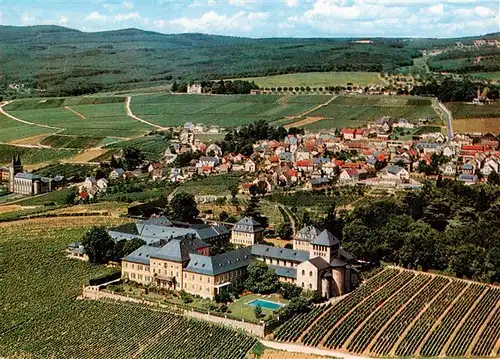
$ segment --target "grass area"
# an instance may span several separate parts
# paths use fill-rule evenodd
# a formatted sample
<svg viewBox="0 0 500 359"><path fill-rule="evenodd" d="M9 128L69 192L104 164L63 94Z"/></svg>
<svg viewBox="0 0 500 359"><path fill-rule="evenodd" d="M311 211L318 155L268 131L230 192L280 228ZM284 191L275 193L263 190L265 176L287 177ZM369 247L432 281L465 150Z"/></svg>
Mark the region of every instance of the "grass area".
<svg viewBox="0 0 500 359"><path fill-rule="evenodd" d="M337 86L345 86L349 83L360 86L377 85L382 85L382 83L377 72L310 72L306 73L297 73L271 76L243 78L242 80L254 82L260 87L278 87L289 86L296 87L307 86L314 87Z"/></svg>
<svg viewBox="0 0 500 359"><path fill-rule="evenodd" d="M232 315L249 321L255 321L256 319L254 313L254 307L247 304L253 300L257 299L261 299L286 304L289 302L278 295L274 294L263 296L255 294L250 294L239 297L240 298L229 305L228 308L231 311ZM261 319L265 320L268 316L272 315L273 311L262 307L262 312L264 315Z"/></svg>
<svg viewBox="0 0 500 359"><path fill-rule="evenodd" d="M198 196L231 196L231 188L239 183L240 179L240 175L237 173L228 173L230 174L209 176L196 180L190 180L180 185L177 192L186 192Z"/></svg>
<svg viewBox="0 0 500 359"><path fill-rule="evenodd" d="M475 78L482 79L490 80L494 82L500 82L500 71L495 71L497 72L485 72L469 73L470 76Z"/></svg>
<svg viewBox="0 0 500 359"><path fill-rule="evenodd" d="M95 174L95 169L98 167L94 165L72 164L53 164L36 170L35 172L41 176L52 177L59 175L69 178L73 177L75 182L82 181L87 177Z"/></svg>
<svg viewBox="0 0 500 359"><path fill-rule="evenodd" d="M263 119L269 122L275 121L284 117L298 115L327 101L332 96L320 95L296 96L262 95L227 95L211 96L154 94L156 95L135 96L132 99L132 112L143 119L162 126L180 126L187 122L200 123L208 125L218 125L222 127L232 127L250 123Z"/></svg>
<svg viewBox="0 0 500 359"><path fill-rule="evenodd" d="M90 227L95 225L114 226L127 222L129 220L95 217L61 219L52 218L0 224L4 236L0 240L2 251L0 270L2 274L2 289L0 293L0 304L2 308L2 319L0 323L0 355L11 358L123 358L141 354L141 358L162 357L177 357L210 358L215 352L220 359L244 358L246 353L255 344L255 339L233 330L136 305L93 301L79 301L74 298L81 293L82 285L87 284L89 279L117 270L69 259L65 255L64 250L69 243L79 240ZM165 333L161 340L148 341L160 332ZM197 343L200 338L204 341L198 346L184 343Z"/></svg>
<svg viewBox="0 0 500 359"><path fill-rule="evenodd" d="M397 119L401 118L405 118L413 122L423 118L430 118L437 120L439 117L431 105L431 99L427 98L404 96L387 96L348 95L337 97L327 106L314 111L308 115L312 117L316 116L326 118L303 127L308 130L318 130L347 127L360 127L383 116L390 116Z"/></svg>
<svg viewBox="0 0 500 359"><path fill-rule="evenodd" d="M0 141L4 142L8 142L21 139L35 136L43 134L48 134L54 131L53 130L41 127L29 125L16 121L0 113L0 128L2 129L0 132Z"/></svg>
<svg viewBox="0 0 500 359"><path fill-rule="evenodd" d="M124 101L124 97L71 97L69 98L31 99L16 100L4 107L11 115L30 122L61 128L66 130L61 134L68 135L93 137L102 139L107 136L115 136L126 137L135 136L152 129L143 123L134 120L126 116Z"/></svg>
<svg viewBox="0 0 500 359"><path fill-rule="evenodd" d="M276 204L266 201L261 201L260 206L261 212L264 216L268 218L269 222L270 225L275 227L279 224L284 222L284 219L282 214L279 209L279 208Z"/></svg>
<svg viewBox="0 0 500 359"><path fill-rule="evenodd" d="M85 149L94 147L98 145L103 139L102 137L95 137L73 136L69 136L53 135L45 138L40 142L42 145L46 145L51 147L60 148L70 148Z"/></svg>
<svg viewBox="0 0 500 359"><path fill-rule="evenodd" d="M195 138L205 143L214 143L216 142L224 139L225 135L224 133L221 133L217 134L197 134L196 133Z"/></svg>
<svg viewBox="0 0 500 359"><path fill-rule="evenodd" d="M17 203L16 204L24 206L37 206L55 203L56 205L60 205L65 204L67 196L70 192L75 190L72 188L65 188L34 197L28 197L24 200Z"/></svg>
<svg viewBox="0 0 500 359"><path fill-rule="evenodd" d="M32 164L57 161L66 158L73 157L78 152L77 150L63 149L32 148L21 147L9 145L4 145L0 144L0 164L9 164L13 155L20 155L23 164Z"/></svg>

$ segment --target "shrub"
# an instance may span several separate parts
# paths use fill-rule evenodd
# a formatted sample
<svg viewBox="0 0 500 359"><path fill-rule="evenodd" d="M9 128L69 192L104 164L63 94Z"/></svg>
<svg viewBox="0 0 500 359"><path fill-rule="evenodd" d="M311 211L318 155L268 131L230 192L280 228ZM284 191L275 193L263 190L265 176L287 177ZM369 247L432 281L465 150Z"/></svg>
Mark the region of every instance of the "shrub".
<svg viewBox="0 0 500 359"><path fill-rule="evenodd" d="M189 294L183 290L182 289L179 293L182 301L186 304L193 302L193 298L192 295Z"/></svg>

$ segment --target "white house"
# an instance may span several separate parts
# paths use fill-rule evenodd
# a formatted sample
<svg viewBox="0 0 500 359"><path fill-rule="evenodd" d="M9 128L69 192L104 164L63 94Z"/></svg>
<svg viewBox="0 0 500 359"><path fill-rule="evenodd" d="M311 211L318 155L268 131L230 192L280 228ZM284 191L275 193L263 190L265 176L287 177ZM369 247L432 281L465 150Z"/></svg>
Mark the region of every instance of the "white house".
<svg viewBox="0 0 500 359"><path fill-rule="evenodd" d="M115 180L121 178L125 172L122 168L117 168L115 169L114 169L110 172L109 177L110 180Z"/></svg>
<svg viewBox="0 0 500 359"><path fill-rule="evenodd" d="M191 84L193 85L188 84L187 89L187 93L190 94L202 94L202 88L201 84Z"/></svg>
<svg viewBox="0 0 500 359"><path fill-rule="evenodd" d="M488 176L493 172L499 173L499 163L492 158L490 158L485 161L481 169L481 173L486 176Z"/></svg>
<svg viewBox="0 0 500 359"><path fill-rule="evenodd" d="M443 175L447 176L452 177L456 175L456 167L453 163L449 162L440 167L440 169Z"/></svg>
<svg viewBox="0 0 500 359"><path fill-rule="evenodd" d="M108 180L105 178L99 178L101 179L97 180L97 186L101 191L105 192L108 186Z"/></svg>
<svg viewBox="0 0 500 359"><path fill-rule="evenodd" d="M249 159L245 162L245 170L246 172L250 172L252 173L256 171L256 164L253 160Z"/></svg>
<svg viewBox="0 0 500 359"><path fill-rule="evenodd" d="M409 172L405 169L399 166L394 165L396 166L390 166L390 167L383 170L380 175L381 179L389 181L396 181L403 180L407 181L410 177Z"/></svg>

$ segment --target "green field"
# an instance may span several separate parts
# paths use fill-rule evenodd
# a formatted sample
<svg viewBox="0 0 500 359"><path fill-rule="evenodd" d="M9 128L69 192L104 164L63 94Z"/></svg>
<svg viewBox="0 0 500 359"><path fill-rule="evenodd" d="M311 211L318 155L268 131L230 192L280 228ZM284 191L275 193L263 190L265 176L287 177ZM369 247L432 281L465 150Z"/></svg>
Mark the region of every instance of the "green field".
<svg viewBox="0 0 500 359"><path fill-rule="evenodd" d="M476 78L490 80L494 82L500 82L500 71L495 71L497 72L484 72L474 73L470 73L470 76Z"/></svg>
<svg viewBox="0 0 500 359"><path fill-rule="evenodd" d="M500 118L500 107L498 104L478 105L474 105L461 102L452 102L450 103L446 103L446 107L451 111L454 119L463 119L486 118Z"/></svg>
<svg viewBox="0 0 500 359"><path fill-rule="evenodd" d="M86 149L94 147L100 143L104 139L101 137L93 137L75 136L77 137L69 136L53 135L45 138L39 143L45 145L56 148L69 148Z"/></svg>
<svg viewBox="0 0 500 359"><path fill-rule="evenodd" d="M197 180L191 180L184 183L178 188L177 192L186 192L198 196L231 196L231 187L237 186L240 181L240 175L237 173L224 174L226 175L210 176Z"/></svg>
<svg viewBox="0 0 500 359"><path fill-rule="evenodd" d="M169 141L165 140L162 136L158 135L153 135L147 136L140 137L130 140L113 143L105 147L113 150L128 147L133 147L141 150L148 159L153 160L158 160L163 157L165 151L169 146ZM109 157L112 155L110 153Z"/></svg>
<svg viewBox="0 0 500 359"><path fill-rule="evenodd" d="M384 85L377 73L373 72L311 72L307 73L300 73L279 75L262 77L257 77L243 78L242 80L254 82L260 87L277 87L289 86L296 87L306 86L315 87L342 86L347 86L349 83L360 86L377 85Z"/></svg>
<svg viewBox="0 0 500 359"><path fill-rule="evenodd" d="M7 164L12 160L12 156L16 155L20 155L22 160L22 164L33 164L47 162L52 162L60 160L66 158L73 157L77 152L77 150L61 149L32 148L18 147L17 146L5 145L0 144L0 164Z"/></svg>
<svg viewBox="0 0 500 359"><path fill-rule="evenodd" d="M229 95L213 96L179 95L155 94L156 95L133 96L131 105L133 113L143 119L162 126L180 126L187 122L198 123L209 125L218 125L224 127L232 127L247 124L262 119L271 122L287 116L296 116L329 100L331 96L323 95L295 96L263 95Z"/></svg>
<svg viewBox="0 0 500 359"><path fill-rule="evenodd" d="M120 97L74 97L69 98L35 99L17 100L6 106L5 110L17 118L38 124L47 125L64 129L63 135L84 136L102 138L108 136L126 137L135 136L152 129L140 121L135 121L126 115L124 102L126 98Z"/></svg>
<svg viewBox="0 0 500 359"><path fill-rule="evenodd" d="M0 305L3 309L0 324L0 356L15 358L121 358L136 356L142 358L244 358L246 353L255 344L255 339L234 330L139 306L108 302L82 301L75 299L81 292L82 287L91 278L108 273L113 270L66 258L63 251L69 243L79 240L85 231L93 225L117 226L127 220L100 217L66 218L63 225L60 219L52 218L26 222L12 222L2 226L3 235L0 242L2 248Z"/></svg>
<svg viewBox="0 0 500 359"><path fill-rule="evenodd" d="M327 106L319 109L309 114L308 116L324 117L326 119L303 126L308 130L318 130L347 127L360 127L383 116L390 116L396 119L405 118L413 122L423 118L431 118L438 122L438 116L431 105L431 99L426 98L403 96L389 96L358 95L354 96L340 96L335 99Z"/></svg>
<svg viewBox="0 0 500 359"><path fill-rule="evenodd" d="M50 129L26 124L13 120L2 114L0 114L0 142L8 142L24 138L26 138L43 134L49 134L55 131Z"/></svg>

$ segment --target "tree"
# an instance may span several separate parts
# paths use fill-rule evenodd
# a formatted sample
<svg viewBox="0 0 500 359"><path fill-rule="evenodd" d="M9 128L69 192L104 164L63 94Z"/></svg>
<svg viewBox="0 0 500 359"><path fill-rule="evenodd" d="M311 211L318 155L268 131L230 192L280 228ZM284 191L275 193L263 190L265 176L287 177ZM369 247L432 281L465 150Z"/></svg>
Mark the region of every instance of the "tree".
<svg viewBox="0 0 500 359"><path fill-rule="evenodd" d="M128 147L123 150L123 156L125 161L126 167L128 170L132 170L136 168L141 165L144 159L144 154L138 149L134 147Z"/></svg>
<svg viewBox="0 0 500 359"><path fill-rule="evenodd" d="M85 252L88 256L91 263L98 263L100 264L107 263L109 260L114 259L114 253L115 243L108 233L104 227L93 227L88 231L86 232L82 239L82 244L84 248Z"/></svg>
<svg viewBox="0 0 500 359"><path fill-rule="evenodd" d="M185 192L176 193L170 202L170 215L171 219L178 221L184 222L193 223L199 214L199 211L194 196Z"/></svg>
<svg viewBox="0 0 500 359"><path fill-rule="evenodd" d="M492 185L500 185L500 177L498 173L493 171L488 177L488 183Z"/></svg>
<svg viewBox="0 0 500 359"><path fill-rule="evenodd" d="M256 305L254 308L254 314L257 319L261 318L262 316L262 307L260 305Z"/></svg>
<svg viewBox="0 0 500 359"><path fill-rule="evenodd" d="M72 189L67 195L65 199L65 204L74 204L75 200L77 196L77 191Z"/></svg>
<svg viewBox="0 0 500 359"><path fill-rule="evenodd" d="M147 243L143 240L139 238L133 238L130 240L126 241L126 242L123 247L123 256L125 256L133 252L139 248L146 244Z"/></svg>
<svg viewBox="0 0 500 359"><path fill-rule="evenodd" d="M110 164L111 168L120 168L121 166L120 162L113 156L115 155L112 155L110 160Z"/></svg>
<svg viewBox="0 0 500 359"><path fill-rule="evenodd" d="M302 292L302 288L301 288L296 285L292 283L286 283L286 282L281 284L280 293L284 299L291 300L289 299L295 298L300 296Z"/></svg>
<svg viewBox="0 0 500 359"><path fill-rule="evenodd" d="M245 282L245 288L255 293L260 293L264 294L276 292L280 287L279 281L275 271L269 268L266 263L259 261L255 261L250 264L247 269L248 276Z"/></svg>
<svg viewBox="0 0 500 359"><path fill-rule="evenodd" d="M276 232L279 237L283 239L290 239L293 234L293 229L292 229L290 224L288 223L280 223L277 227Z"/></svg>

